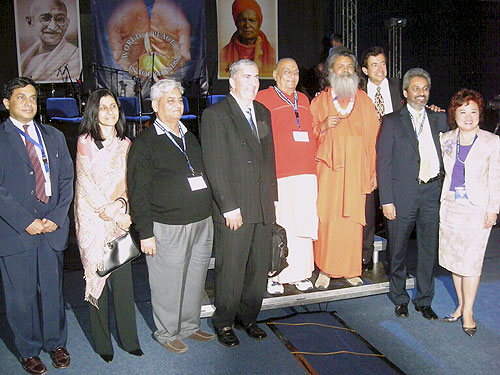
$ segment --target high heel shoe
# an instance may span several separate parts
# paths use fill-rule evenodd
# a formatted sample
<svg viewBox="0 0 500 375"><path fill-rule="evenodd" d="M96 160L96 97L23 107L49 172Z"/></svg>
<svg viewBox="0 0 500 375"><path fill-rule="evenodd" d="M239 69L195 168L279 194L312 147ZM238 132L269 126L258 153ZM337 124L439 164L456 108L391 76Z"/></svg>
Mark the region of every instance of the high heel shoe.
<svg viewBox="0 0 500 375"><path fill-rule="evenodd" d="M477 330L477 326L469 328L462 326L463 330L467 335L471 337L475 334Z"/></svg>
<svg viewBox="0 0 500 375"><path fill-rule="evenodd" d="M455 317L451 314L450 314L440 319L443 321L441 322L453 323L458 321L459 319L460 321L461 316Z"/></svg>

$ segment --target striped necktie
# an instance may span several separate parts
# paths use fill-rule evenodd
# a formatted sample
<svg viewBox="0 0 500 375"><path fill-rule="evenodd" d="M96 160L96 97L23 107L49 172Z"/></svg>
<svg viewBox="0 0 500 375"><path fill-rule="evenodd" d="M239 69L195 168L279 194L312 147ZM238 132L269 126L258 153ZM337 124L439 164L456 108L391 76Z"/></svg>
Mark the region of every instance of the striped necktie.
<svg viewBox="0 0 500 375"><path fill-rule="evenodd" d="M25 138L25 146L31 161L34 170L36 181L36 190L35 188L37 198L42 202L46 204L48 202L48 198L45 191L45 179L41 165L37 154L35 148L33 144L29 139ZM25 134L28 134L28 129L29 125L23 125Z"/></svg>

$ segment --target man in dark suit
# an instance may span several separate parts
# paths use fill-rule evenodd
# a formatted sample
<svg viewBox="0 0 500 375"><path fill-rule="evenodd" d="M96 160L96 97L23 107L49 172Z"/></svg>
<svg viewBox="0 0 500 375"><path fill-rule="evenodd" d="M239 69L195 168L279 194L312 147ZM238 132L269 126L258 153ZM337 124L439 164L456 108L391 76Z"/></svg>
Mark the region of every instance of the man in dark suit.
<svg viewBox="0 0 500 375"><path fill-rule="evenodd" d="M415 225L417 230L417 291L413 302L416 310L429 320L438 319L431 307L434 291L434 267L437 256L440 194L443 169L439 133L447 131L448 127L445 114L426 110L431 84L430 76L424 69L414 68L405 73L403 80L403 94L407 100L407 105L400 110L384 117L377 145L377 171L380 199L384 215L388 221L389 241L390 273L389 277L390 287L389 297L396 306L395 313L397 317L407 317L409 296L405 288L408 239Z"/></svg>
<svg viewBox="0 0 500 375"><path fill-rule="evenodd" d="M37 111L37 92L35 82L28 78L16 78L8 83L3 94L3 103L11 116L0 127L0 268L5 298L7 317L14 336L14 340L23 367L29 374L43 374L48 371L38 356L41 350L49 352L53 365L57 368L69 367L70 357L66 350L67 330L62 290L63 268L63 250L67 249L69 224L68 212L73 196L73 164L63 134L55 128L38 124L33 120Z"/></svg>
<svg viewBox="0 0 500 375"><path fill-rule="evenodd" d="M207 108L203 113L201 127L201 138L203 157L208 179L212 188L214 200L213 215L215 232L214 243L216 262L215 297L215 311L212 320L219 342L226 346L237 346L239 342L232 328L233 321L237 329L244 329L249 336L256 339L266 338L266 333L256 325L256 319L260 310L265 290L272 242L271 225L275 219L273 200L277 202L277 191L273 142L270 113L264 106L254 100L259 87L259 71L256 64L249 60L239 60L231 65L229 72L230 93L225 100Z"/></svg>
<svg viewBox="0 0 500 375"><path fill-rule="evenodd" d="M382 123L382 116L401 109L403 102L401 96L399 80L395 78L387 78L387 62L383 47L372 47L365 51L362 62L362 71L368 78L365 90L376 106L377 114L379 119ZM366 219L366 224L363 228L363 249L362 247L363 270L370 270L373 266L374 237L376 229L376 219L379 203L378 190L375 190L371 193L366 195L365 215Z"/></svg>

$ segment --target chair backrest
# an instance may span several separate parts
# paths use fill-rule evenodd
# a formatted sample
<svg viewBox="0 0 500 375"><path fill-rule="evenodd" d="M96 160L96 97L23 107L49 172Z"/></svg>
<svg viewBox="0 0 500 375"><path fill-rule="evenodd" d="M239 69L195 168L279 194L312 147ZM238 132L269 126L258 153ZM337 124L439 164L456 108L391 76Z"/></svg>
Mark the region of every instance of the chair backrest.
<svg viewBox="0 0 500 375"><path fill-rule="evenodd" d="M46 103L46 112L49 117L63 117L70 118L79 116L79 110L77 102L74 98L47 98Z"/></svg>
<svg viewBox="0 0 500 375"><path fill-rule="evenodd" d="M187 98L184 96L182 97L183 101L184 109L183 113L184 115L189 114L189 104Z"/></svg>
<svg viewBox="0 0 500 375"><path fill-rule="evenodd" d="M207 103L206 105L207 107L212 105L222 100L227 96L225 95L208 95L207 98Z"/></svg>
<svg viewBox="0 0 500 375"><path fill-rule="evenodd" d="M126 117L127 116L135 116L139 115L139 102L137 97L119 97L119 100L121 104L122 109Z"/></svg>

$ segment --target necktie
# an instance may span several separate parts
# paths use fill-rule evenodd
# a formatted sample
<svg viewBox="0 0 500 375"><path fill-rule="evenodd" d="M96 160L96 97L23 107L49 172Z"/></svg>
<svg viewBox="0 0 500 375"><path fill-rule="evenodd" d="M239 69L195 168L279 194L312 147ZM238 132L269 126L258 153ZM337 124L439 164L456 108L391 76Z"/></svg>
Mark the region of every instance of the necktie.
<svg viewBox="0 0 500 375"><path fill-rule="evenodd" d="M45 179L39 159L33 144L29 139L25 139L25 146L29 156L35 173L36 183L36 195L39 200L44 203L48 203L48 198L45 192ZM28 134L28 129L29 125L23 125L25 134Z"/></svg>
<svg viewBox="0 0 500 375"><path fill-rule="evenodd" d="M246 110L247 116L247 120L252 131L258 140L259 139L257 129L253 121L251 108L247 108Z"/></svg>
<svg viewBox="0 0 500 375"><path fill-rule="evenodd" d="M381 94L381 88L377 86L377 90L375 95L374 102L378 118L381 124L382 122L382 118L384 115L385 108L384 107L384 102L383 98Z"/></svg>

